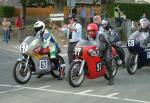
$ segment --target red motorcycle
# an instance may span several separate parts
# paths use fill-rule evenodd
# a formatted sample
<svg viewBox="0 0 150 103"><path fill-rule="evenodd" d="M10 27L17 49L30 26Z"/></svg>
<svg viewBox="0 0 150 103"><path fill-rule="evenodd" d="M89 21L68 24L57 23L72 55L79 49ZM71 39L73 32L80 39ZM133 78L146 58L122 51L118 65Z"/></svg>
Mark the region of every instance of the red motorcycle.
<svg viewBox="0 0 150 103"><path fill-rule="evenodd" d="M96 42L92 41L82 40L76 45L75 50L75 57L76 59L71 63L69 67L68 76L69 84L73 87L79 87L83 82L85 78L85 77L89 79L94 79L100 77L104 77L108 80L109 78L105 64L104 59L103 61L103 56L100 56L100 54L96 48ZM117 72L119 66L117 62L118 55L116 49L112 47L112 57L113 55L112 64L113 76L114 78Z"/></svg>

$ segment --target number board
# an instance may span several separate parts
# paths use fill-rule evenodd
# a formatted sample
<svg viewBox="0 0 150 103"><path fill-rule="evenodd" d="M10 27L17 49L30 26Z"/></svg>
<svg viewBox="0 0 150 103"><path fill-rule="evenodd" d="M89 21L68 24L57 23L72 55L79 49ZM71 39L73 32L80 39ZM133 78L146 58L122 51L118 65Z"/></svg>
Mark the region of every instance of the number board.
<svg viewBox="0 0 150 103"><path fill-rule="evenodd" d="M42 59L40 60L39 69L44 70L42 69L47 69L48 67L48 60L46 59Z"/></svg>
<svg viewBox="0 0 150 103"><path fill-rule="evenodd" d="M150 56L150 52L147 52L147 57L149 60Z"/></svg>
<svg viewBox="0 0 150 103"><path fill-rule="evenodd" d="M128 40L128 47L133 47L134 46L134 42L136 41L133 40Z"/></svg>

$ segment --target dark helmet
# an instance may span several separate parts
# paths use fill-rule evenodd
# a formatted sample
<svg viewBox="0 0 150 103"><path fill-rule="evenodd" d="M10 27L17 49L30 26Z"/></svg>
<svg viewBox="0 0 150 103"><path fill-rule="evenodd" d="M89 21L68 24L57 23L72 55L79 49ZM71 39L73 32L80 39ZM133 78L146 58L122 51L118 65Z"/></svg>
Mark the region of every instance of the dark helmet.
<svg viewBox="0 0 150 103"><path fill-rule="evenodd" d="M140 29L143 31L147 31L149 29L150 23L148 19L147 18L143 18L141 19L140 20Z"/></svg>
<svg viewBox="0 0 150 103"><path fill-rule="evenodd" d="M96 38L96 36L98 32L98 26L94 23L90 23L87 27L87 35L92 38Z"/></svg>
<svg viewBox="0 0 150 103"><path fill-rule="evenodd" d="M112 28L110 21L108 19L104 19L103 21L102 19L102 27L106 30L110 30L108 29Z"/></svg>
<svg viewBox="0 0 150 103"><path fill-rule="evenodd" d="M68 14L70 15L66 18L68 19L72 19L73 18L76 22L77 20L76 14Z"/></svg>

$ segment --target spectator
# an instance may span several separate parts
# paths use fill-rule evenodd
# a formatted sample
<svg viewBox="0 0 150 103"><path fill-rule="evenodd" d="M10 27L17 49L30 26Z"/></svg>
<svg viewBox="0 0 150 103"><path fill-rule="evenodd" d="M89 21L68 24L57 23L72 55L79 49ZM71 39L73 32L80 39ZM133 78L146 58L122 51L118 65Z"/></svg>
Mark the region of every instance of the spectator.
<svg viewBox="0 0 150 103"><path fill-rule="evenodd" d="M11 25L7 18L3 18L2 24L3 38L3 42L7 44L8 43L9 31L9 26Z"/></svg>
<svg viewBox="0 0 150 103"><path fill-rule="evenodd" d="M84 26L85 26L86 20L86 10L85 6L82 6L80 11L80 15L81 25Z"/></svg>
<svg viewBox="0 0 150 103"><path fill-rule="evenodd" d="M24 25L22 17L18 16L18 19L17 17L15 24L16 22L16 26L18 30L18 38L19 42L22 42L23 37Z"/></svg>
<svg viewBox="0 0 150 103"><path fill-rule="evenodd" d="M97 26L100 30L101 23L102 19L101 21L101 16L97 15L93 17L93 21Z"/></svg>
<svg viewBox="0 0 150 103"><path fill-rule="evenodd" d="M60 28L56 26L53 27L55 28L59 31L61 31L65 33L68 39L68 54L69 64L71 64L71 63L74 58L73 54L75 46L76 46L77 42L81 40L82 38L82 26L80 24L79 22L78 24L75 14L70 14L68 18L69 22L69 24L68 25L64 25L64 27Z"/></svg>
<svg viewBox="0 0 150 103"><path fill-rule="evenodd" d="M118 28L120 25L119 21L120 23L120 13L119 4L118 6L114 8L114 11L115 23Z"/></svg>
<svg viewBox="0 0 150 103"><path fill-rule="evenodd" d="M141 15L141 20L143 18L147 18L146 13L143 13L142 17Z"/></svg>
<svg viewBox="0 0 150 103"><path fill-rule="evenodd" d="M90 23L94 22L93 21L93 18L95 14L93 7L90 7Z"/></svg>
<svg viewBox="0 0 150 103"><path fill-rule="evenodd" d="M120 11L120 24L119 25L121 26L124 20L125 22L126 20L126 16L124 12L122 11Z"/></svg>
<svg viewBox="0 0 150 103"><path fill-rule="evenodd" d="M11 22L8 18L9 23L10 21L9 30L8 38L10 41L11 36L10 38L10 35L12 31Z"/></svg>
<svg viewBox="0 0 150 103"><path fill-rule="evenodd" d="M76 5L72 10L72 14L78 15L77 14L77 10Z"/></svg>

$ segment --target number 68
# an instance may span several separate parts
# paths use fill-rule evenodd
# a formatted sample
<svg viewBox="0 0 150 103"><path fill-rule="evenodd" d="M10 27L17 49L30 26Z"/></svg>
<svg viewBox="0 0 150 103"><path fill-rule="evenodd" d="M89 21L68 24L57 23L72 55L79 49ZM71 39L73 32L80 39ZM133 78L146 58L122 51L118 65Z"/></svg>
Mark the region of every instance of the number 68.
<svg viewBox="0 0 150 103"><path fill-rule="evenodd" d="M128 45L129 47L133 47L134 45L134 40L128 40Z"/></svg>

